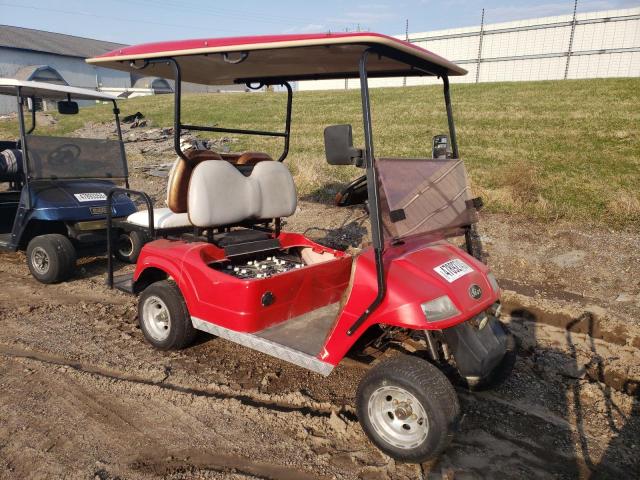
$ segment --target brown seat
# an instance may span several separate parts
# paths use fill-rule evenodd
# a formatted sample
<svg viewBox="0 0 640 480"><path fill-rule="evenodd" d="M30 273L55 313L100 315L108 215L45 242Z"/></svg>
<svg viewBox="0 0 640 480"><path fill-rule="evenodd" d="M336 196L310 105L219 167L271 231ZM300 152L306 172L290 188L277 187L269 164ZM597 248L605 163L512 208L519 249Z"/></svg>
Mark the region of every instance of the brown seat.
<svg viewBox="0 0 640 480"><path fill-rule="evenodd" d="M237 165L254 165L262 161L273 161L272 157L266 153L260 152L252 152L249 151L241 153L221 153L222 160L223 159Z"/></svg>
<svg viewBox="0 0 640 480"><path fill-rule="evenodd" d="M184 155L190 160L188 162L181 158L176 161L169 175L167 190L167 205L172 212L177 213L186 213L188 210L188 193L189 183L193 170L199 163L209 160L223 160L219 153L207 150L187 150Z"/></svg>

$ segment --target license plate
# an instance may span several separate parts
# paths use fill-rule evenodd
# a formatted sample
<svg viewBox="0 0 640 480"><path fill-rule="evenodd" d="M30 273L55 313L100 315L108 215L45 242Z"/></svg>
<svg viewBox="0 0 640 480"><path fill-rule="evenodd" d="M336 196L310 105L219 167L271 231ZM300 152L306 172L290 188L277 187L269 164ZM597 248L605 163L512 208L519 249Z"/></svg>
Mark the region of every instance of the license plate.
<svg viewBox="0 0 640 480"><path fill-rule="evenodd" d="M460 259L453 259L434 268L434 271L450 283L451 283L469 273L473 272L472 268Z"/></svg>
<svg viewBox="0 0 640 480"><path fill-rule="evenodd" d="M79 194L74 194L75 198L80 202L104 201L106 201L107 197L105 193L77 193Z"/></svg>
<svg viewBox="0 0 640 480"><path fill-rule="evenodd" d="M90 211L91 215L106 215L108 210L106 206L101 206L103 207L90 207Z"/></svg>

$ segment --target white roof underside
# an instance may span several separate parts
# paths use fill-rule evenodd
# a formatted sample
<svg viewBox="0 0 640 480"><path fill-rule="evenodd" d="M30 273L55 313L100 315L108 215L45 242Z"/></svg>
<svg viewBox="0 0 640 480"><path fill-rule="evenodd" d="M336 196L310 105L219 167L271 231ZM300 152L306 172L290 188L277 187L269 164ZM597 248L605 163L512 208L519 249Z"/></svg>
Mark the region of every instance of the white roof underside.
<svg viewBox="0 0 640 480"><path fill-rule="evenodd" d="M35 97L58 100L66 100L68 95L73 100L103 100L110 101L118 98L110 94L87 89L46 83L5 78L0 78L0 94L4 95L15 96L17 95L16 87L20 87L20 90L23 97Z"/></svg>

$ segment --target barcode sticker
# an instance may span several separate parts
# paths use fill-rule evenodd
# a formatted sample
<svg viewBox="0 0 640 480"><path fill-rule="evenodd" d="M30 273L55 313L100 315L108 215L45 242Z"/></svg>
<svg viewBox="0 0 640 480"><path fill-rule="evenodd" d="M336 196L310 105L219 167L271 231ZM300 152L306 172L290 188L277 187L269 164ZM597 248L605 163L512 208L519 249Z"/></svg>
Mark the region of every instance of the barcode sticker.
<svg viewBox="0 0 640 480"><path fill-rule="evenodd" d="M450 283L451 283L467 274L472 272L474 270L472 268L460 259L454 259L449 261L434 268L434 271Z"/></svg>
<svg viewBox="0 0 640 480"><path fill-rule="evenodd" d="M107 197L105 193L101 193L97 192L99 193L82 193L74 194L75 198L80 202L102 201L106 201Z"/></svg>

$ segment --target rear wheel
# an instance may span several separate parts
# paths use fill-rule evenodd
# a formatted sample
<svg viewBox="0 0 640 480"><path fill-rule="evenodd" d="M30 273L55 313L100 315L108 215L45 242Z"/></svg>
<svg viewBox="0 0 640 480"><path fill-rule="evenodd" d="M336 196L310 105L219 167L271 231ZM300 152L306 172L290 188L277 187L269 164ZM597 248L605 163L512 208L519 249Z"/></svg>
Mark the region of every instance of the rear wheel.
<svg viewBox="0 0 640 480"><path fill-rule="evenodd" d="M34 278L42 283L48 284L61 282L69 278L72 274L75 267L76 257L76 252L74 246L68 238L60 234L48 234L35 237L29 242L26 253L28 266L30 271Z"/></svg>
<svg viewBox="0 0 640 480"><path fill-rule="evenodd" d="M154 283L145 289L139 297L138 306L138 315L139 323L146 340L155 347L162 350L175 350L187 347L194 341L197 332L193 327L188 310L178 287L173 283L165 280Z"/></svg>
<svg viewBox="0 0 640 480"><path fill-rule="evenodd" d="M118 238L117 247L115 254L116 258L123 262L132 264L136 263L145 242L144 236L141 232L135 231L125 233L121 233Z"/></svg>
<svg viewBox="0 0 640 480"><path fill-rule="evenodd" d="M459 418L460 410L455 390L444 374L427 361L416 357L405 355L391 359L372 368L362 380L357 393L357 410L359 421L370 440L385 453L396 460L419 463L435 458L449 445Z"/></svg>

